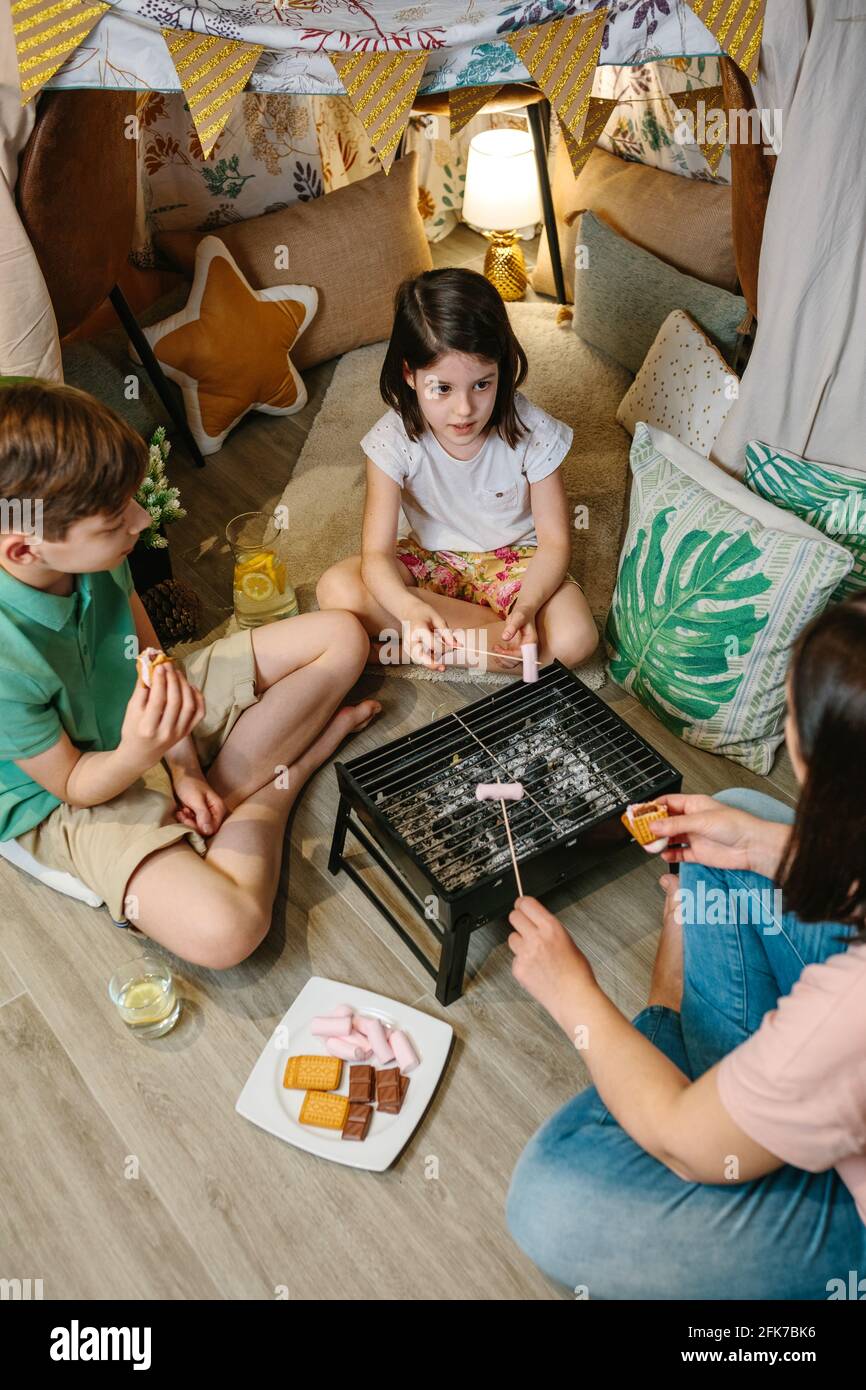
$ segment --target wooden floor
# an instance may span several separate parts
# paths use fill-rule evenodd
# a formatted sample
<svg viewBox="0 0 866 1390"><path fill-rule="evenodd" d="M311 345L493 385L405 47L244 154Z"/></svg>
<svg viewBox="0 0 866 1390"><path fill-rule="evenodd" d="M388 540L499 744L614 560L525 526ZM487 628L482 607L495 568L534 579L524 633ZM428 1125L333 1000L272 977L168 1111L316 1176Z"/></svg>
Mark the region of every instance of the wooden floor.
<svg viewBox="0 0 866 1390"><path fill-rule="evenodd" d="M503 1204L514 1162L537 1126L588 1081L575 1049L512 979L505 928L489 926L474 935L465 995L445 1011L434 1000L428 975L345 876L329 876L326 859L338 796L333 770L325 767L309 784L293 819L270 936L250 960L229 973L210 972L177 963L185 1001L182 1020L170 1035L147 1044L125 1033L105 989L114 968L140 951L140 939L114 927L107 916L42 888L0 862L4 922L0 960L0 1087L5 1099L0 1165L0 1245L4 1277L43 1279L44 1298L269 1299L284 1289L290 1299L557 1299L568 1295L547 1282L515 1246L504 1227ZM312 973L375 990L449 1020L457 1037L450 1065L427 1116L395 1166L382 1176L356 1172L302 1154L235 1115L234 1103L271 1030ZM174 468L191 515L171 535L177 570L195 581L215 617L230 587L230 568L219 538L230 514L276 501L327 387L334 363L308 373L309 405L283 423L262 417L238 432L200 475L178 457ZM644 1005L659 923L658 865L635 847L549 899L589 958L601 985L629 1017ZM684 773L686 789L710 792L735 784L762 787L790 801L794 783L785 758L767 780L679 743L630 697L608 685L603 696ZM379 691L387 702L383 717L352 744L352 756L482 694L476 686L365 678L358 692ZM437 263L478 263L479 240L463 228L434 250Z"/></svg>

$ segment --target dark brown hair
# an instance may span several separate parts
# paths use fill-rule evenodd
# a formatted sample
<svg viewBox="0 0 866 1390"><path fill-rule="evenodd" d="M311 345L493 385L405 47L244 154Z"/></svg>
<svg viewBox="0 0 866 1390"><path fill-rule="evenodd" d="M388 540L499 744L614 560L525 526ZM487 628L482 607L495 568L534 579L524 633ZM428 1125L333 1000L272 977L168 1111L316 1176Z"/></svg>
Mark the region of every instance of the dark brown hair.
<svg viewBox="0 0 866 1390"><path fill-rule="evenodd" d="M60 541L74 522L101 513L113 514L123 507L144 475L148 451L144 440L109 407L77 388L34 380L0 387L0 496L6 499L41 499L43 506L43 531L46 539Z"/></svg>
<svg viewBox="0 0 866 1390"><path fill-rule="evenodd" d="M832 921L859 926L859 939L866 939L866 814L864 810L864 771L866 767L866 593L827 609L802 632L793 647L790 686L794 721L802 757L807 770L796 813L794 828L778 879L785 892L785 906L806 922Z"/></svg>
<svg viewBox="0 0 866 1390"><path fill-rule="evenodd" d="M399 285L395 298L395 320L380 377L380 390L383 400L400 414L409 439L417 440L427 428L415 391L406 383L403 373L404 360L412 372L426 367L447 352L458 352L495 361L499 367L496 399L490 422L513 449L526 429L515 408L515 391L527 375L527 358L512 329L503 300L493 285L480 273L462 268L449 267L428 271Z"/></svg>

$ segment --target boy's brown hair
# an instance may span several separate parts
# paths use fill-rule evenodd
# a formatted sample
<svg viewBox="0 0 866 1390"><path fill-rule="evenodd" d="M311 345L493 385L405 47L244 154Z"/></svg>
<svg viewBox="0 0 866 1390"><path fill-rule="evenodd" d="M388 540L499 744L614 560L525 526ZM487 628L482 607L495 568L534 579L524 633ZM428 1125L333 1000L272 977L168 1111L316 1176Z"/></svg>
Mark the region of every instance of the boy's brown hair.
<svg viewBox="0 0 866 1390"><path fill-rule="evenodd" d="M144 476L149 451L143 439L113 410L87 393L69 386L34 380L0 387L0 497L42 500L43 534L47 540L62 541L72 523L96 514L115 514L124 506Z"/></svg>

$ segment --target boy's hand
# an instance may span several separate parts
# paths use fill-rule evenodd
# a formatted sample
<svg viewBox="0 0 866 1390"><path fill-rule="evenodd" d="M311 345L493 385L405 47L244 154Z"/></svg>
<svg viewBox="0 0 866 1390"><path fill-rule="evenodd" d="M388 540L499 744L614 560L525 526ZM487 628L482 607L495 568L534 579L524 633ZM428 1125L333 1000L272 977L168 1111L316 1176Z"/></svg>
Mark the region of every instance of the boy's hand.
<svg viewBox="0 0 866 1390"><path fill-rule="evenodd" d="M154 669L150 688L138 683L128 704L122 727L118 751L130 765L141 773L158 763L173 746L188 736L204 715L205 703L201 691L190 685L182 671L174 664L162 663Z"/></svg>
<svg viewBox="0 0 866 1390"><path fill-rule="evenodd" d="M178 822L198 831L205 838L216 833L228 813L224 801L211 787L202 771L182 771L173 779L173 787L178 806L175 817Z"/></svg>
<svg viewBox="0 0 866 1390"><path fill-rule="evenodd" d="M537 631L534 620L536 611L529 607L518 603L511 611L498 643L494 644L493 651L511 652L525 644L538 643Z"/></svg>

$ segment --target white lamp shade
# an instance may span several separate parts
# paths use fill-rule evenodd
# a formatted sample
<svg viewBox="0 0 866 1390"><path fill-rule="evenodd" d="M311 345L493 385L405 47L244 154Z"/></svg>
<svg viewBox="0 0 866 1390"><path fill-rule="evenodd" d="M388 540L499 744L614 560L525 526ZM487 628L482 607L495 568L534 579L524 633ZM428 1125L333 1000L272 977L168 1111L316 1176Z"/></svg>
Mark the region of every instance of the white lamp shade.
<svg viewBox="0 0 866 1390"><path fill-rule="evenodd" d="M465 221L477 227L492 231L507 231L523 227L541 220L542 212L532 137L529 132L505 128L485 131L476 135L470 142L462 214Z"/></svg>

